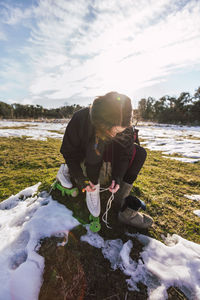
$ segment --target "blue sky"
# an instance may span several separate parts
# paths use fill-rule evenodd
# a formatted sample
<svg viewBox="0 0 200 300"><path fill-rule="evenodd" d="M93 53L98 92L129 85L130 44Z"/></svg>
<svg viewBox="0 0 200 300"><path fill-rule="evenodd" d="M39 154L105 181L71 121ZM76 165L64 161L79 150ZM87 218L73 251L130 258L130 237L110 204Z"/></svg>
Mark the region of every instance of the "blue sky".
<svg viewBox="0 0 200 300"><path fill-rule="evenodd" d="M117 91L128 95L132 100L135 108L140 98L150 96L158 98L164 95L178 96L183 91L193 94L200 84L200 0L192 0L92 0L0 0L0 100L8 103L39 104L45 107L57 107L68 104L79 104L86 105L92 102L95 97L111 91Z"/></svg>

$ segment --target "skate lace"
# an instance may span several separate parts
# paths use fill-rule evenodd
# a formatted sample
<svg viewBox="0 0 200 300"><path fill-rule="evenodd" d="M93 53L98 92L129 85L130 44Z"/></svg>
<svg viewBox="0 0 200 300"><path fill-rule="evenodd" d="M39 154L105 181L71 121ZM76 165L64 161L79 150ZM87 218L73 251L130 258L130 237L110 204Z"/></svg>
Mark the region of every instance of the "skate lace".
<svg viewBox="0 0 200 300"><path fill-rule="evenodd" d="M107 220L108 218L108 213L112 205L112 201L114 200L114 193L112 193L107 202L106 209L106 211L104 213L102 217L102 221L105 223L107 228L112 229L111 225L110 227L108 222ZM100 186L100 192L105 192L103 191L109 190L109 186L108 188L101 188Z"/></svg>

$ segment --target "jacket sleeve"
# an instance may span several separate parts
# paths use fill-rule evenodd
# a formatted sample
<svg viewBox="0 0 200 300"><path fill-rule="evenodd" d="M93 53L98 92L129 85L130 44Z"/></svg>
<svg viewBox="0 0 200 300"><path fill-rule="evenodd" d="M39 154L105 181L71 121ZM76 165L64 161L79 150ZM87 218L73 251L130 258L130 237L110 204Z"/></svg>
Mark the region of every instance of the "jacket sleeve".
<svg viewBox="0 0 200 300"><path fill-rule="evenodd" d="M62 154L64 158L67 165L68 165L70 174L76 179L82 178L84 177L82 169L80 165L80 164L83 159L83 154L81 148L81 141L79 131L80 133L80 123L79 114L78 116L76 112L68 124L66 128L61 147L60 151Z"/></svg>

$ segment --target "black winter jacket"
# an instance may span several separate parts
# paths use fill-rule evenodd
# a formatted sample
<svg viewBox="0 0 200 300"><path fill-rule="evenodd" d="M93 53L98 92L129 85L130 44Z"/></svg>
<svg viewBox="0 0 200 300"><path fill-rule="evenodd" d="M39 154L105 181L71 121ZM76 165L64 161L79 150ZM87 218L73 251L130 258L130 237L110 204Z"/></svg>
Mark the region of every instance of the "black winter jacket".
<svg viewBox="0 0 200 300"><path fill-rule="evenodd" d="M95 129L91 122L90 117L89 108L84 108L74 113L73 117L67 125L62 144L60 151L62 153L66 163L68 165L70 173L76 180L84 178L82 169L80 165L81 162L85 161L87 175L92 182L92 178L98 178L100 170L103 160L103 153L107 150L108 144L100 140L97 146L98 151L100 155L97 154L95 148ZM132 127L131 127L124 130L123 133L117 134L117 136L110 141L112 149L112 177L115 182L119 184L123 178L127 170L132 157L134 145L134 136Z"/></svg>

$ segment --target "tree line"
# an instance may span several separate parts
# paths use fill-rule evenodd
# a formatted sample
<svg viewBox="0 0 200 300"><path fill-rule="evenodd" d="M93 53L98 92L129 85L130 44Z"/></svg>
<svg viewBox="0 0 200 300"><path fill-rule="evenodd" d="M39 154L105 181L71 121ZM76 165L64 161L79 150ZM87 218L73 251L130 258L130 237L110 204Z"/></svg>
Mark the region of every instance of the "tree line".
<svg viewBox="0 0 200 300"><path fill-rule="evenodd" d="M187 92L183 92L177 97L173 97L166 95L158 99L151 97L141 99L138 104L138 108L134 110L134 119L148 121L152 121L161 123L186 124L193 124L200 125L200 87L195 91L194 95L189 95L191 94ZM40 105L24 105L16 103L10 105L1 101L0 102L0 118L7 119L52 119L57 119L70 118L74 112L79 110L84 107L77 104L70 105L57 108L50 109L44 108Z"/></svg>
<svg viewBox="0 0 200 300"><path fill-rule="evenodd" d="M43 119L41 118L48 119L57 119L70 118L73 114L75 111L79 110L83 107L81 106L76 104L68 106L62 106L64 107L50 109L44 108L40 105L24 105L16 103L10 105L1 101L0 102L0 118L7 119Z"/></svg>
<svg viewBox="0 0 200 300"><path fill-rule="evenodd" d="M186 124L191 124L200 125L200 87L195 91L194 95L189 95L191 94L187 92L183 92L177 97L173 97L166 95L157 100L151 97L141 99L138 104L138 108L136 112L138 119L146 121L153 121L161 123Z"/></svg>

